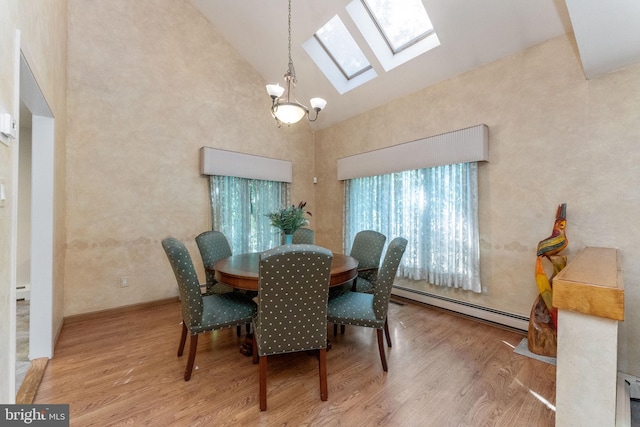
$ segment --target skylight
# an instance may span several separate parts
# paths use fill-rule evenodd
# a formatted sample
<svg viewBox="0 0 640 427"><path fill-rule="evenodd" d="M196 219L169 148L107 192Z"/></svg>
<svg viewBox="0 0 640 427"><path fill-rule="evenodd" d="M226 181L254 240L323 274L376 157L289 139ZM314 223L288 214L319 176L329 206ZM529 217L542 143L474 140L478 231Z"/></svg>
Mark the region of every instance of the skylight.
<svg viewBox="0 0 640 427"><path fill-rule="evenodd" d="M353 0L345 7L353 21L384 69L388 71L411 60L440 45L437 35L421 0Z"/></svg>
<svg viewBox="0 0 640 427"><path fill-rule="evenodd" d="M349 32L340 18L336 15L313 35L320 43L323 48L340 69L344 76L349 80L361 74L371 68L371 65Z"/></svg>
<svg viewBox="0 0 640 427"><path fill-rule="evenodd" d="M395 54L423 39L433 32L433 26L429 18L421 0L404 0L400 1L378 0L362 0L364 5L377 25L390 48Z"/></svg>
<svg viewBox="0 0 640 427"><path fill-rule="evenodd" d="M381 67L387 72L440 45L437 35L421 0L352 0L345 8L353 22L343 21L337 14L304 43L303 47L341 95L377 77L376 69ZM357 27L371 50L363 51L351 34ZM372 51L379 62L373 64L370 58Z"/></svg>

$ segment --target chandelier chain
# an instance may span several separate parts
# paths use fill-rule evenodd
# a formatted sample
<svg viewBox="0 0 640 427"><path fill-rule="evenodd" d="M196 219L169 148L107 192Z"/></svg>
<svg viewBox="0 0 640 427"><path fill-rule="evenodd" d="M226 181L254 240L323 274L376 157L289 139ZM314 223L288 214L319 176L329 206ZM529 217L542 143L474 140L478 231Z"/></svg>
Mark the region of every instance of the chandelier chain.
<svg viewBox="0 0 640 427"><path fill-rule="evenodd" d="M294 80L295 78L295 71L293 67L293 64L291 52L291 0L289 0L288 7L288 47L289 71L293 76Z"/></svg>
<svg viewBox="0 0 640 427"><path fill-rule="evenodd" d="M293 62L291 59L291 0L289 0L289 64L293 64Z"/></svg>

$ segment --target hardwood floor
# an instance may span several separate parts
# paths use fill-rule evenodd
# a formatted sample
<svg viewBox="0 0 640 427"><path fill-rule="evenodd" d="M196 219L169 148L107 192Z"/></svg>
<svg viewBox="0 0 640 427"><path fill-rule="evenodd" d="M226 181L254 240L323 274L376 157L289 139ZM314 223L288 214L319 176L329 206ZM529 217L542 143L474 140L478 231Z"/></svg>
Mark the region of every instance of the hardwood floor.
<svg viewBox="0 0 640 427"><path fill-rule="evenodd" d="M71 426L222 426L226 425L437 426L553 426L555 421L555 366L513 353L513 348L524 338L521 334L410 303L403 305L391 304L389 318L393 348L387 349L388 373L383 373L379 357L375 331L368 328L347 327L345 335L334 337L329 326L333 348L327 352L329 399L325 403L320 400L317 358L305 353L287 354L269 358L267 381L268 410L260 413L258 399L258 366L237 351L242 339L237 338L235 328L210 333L200 337L193 375L189 383L182 380L187 356L178 358L176 354L181 328L179 302L64 325L53 359L49 362L34 401L41 404L69 403Z"/></svg>

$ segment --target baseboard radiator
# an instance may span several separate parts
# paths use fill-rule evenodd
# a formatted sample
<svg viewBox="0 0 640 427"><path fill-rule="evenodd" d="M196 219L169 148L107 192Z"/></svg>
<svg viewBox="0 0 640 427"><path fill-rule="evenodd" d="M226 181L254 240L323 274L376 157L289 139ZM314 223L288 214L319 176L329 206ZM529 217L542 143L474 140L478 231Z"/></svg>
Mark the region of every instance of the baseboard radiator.
<svg viewBox="0 0 640 427"><path fill-rule="evenodd" d="M392 290L392 294L401 297L472 317L489 322L527 332L528 328L529 318L527 317L485 307L474 304L445 297L401 286L395 285Z"/></svg>

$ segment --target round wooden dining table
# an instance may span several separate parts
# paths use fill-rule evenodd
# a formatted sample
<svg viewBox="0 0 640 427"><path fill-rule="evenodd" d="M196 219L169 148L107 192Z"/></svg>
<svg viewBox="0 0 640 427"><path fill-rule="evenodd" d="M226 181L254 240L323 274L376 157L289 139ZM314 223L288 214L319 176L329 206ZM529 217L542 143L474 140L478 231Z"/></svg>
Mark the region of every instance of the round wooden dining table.
<svg viewBox="0 0 640 427"><path fill-rule="evenodd" d="M254 291L258 292L258 282L259 260L260 253L246 253L233 256L219 260L214 263L215 279L237 289ZM354 279L357 275L358 260L352 257L334 252L332 260L329 287L342 285Z"/></svg>

